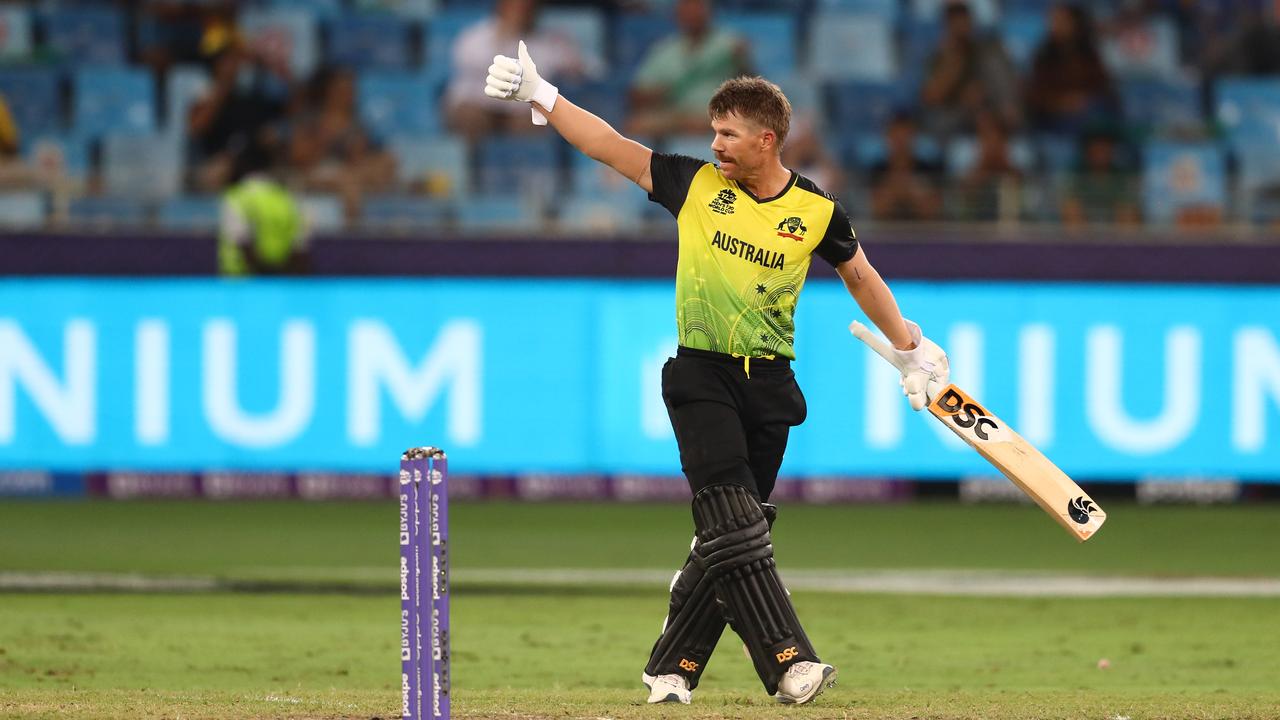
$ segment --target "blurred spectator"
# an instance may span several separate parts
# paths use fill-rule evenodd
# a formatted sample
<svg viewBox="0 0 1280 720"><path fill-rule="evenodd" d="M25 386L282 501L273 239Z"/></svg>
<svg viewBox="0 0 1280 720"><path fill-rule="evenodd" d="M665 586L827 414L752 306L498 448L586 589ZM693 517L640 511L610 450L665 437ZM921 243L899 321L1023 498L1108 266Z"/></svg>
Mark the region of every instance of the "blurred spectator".
<svg viewBox="0 0 1280 720"><path fill-rule="evenodd" d="M939 46L930 58L921 93L926 130L944 140L954 133L975 131L977 115L987 109L993 110L1005 126L1015 128L1019 126L1021 117L1017 92L1017 76L1011 60L998 39L980 36L975 30L973 17L967 2L950 2L945 9L944 30Z"/></svg>
<svg viewBox="0 0 1280 720"><path fill-rule="evenodd" d="M1200 66L1208 80L1223 75L1268 75L1280 73L1280 31L1267 15L1276 11L1260 0L1241 0L1230 3L1224 14L1223 3L1203 3L1217 8L1226 17L1210 18L1211 8L1203 8L1205 36Z"/></svg>
<svg viewBox="0 0 1280 720"><path fill-rule="evenodd" d="M308 267L308 232L304 216L291 192L272 175L274 159L271 149L260 144L236 138L231 149L233 182L223 195L218 244L220 272L224 275L294 275L306 273Z"/></svg>
<svg viewBox="0 0 1280 720"><path fill-rule="evenodd" d="M522 103L497 102L483 94L484 79L495 55L515 56L518 41L525 40L531 55L537 58L539 74L557 83L596 73L571 36L536 26L539 0L497 0L492 17L467 28L458 37L452 49L452 80L445 93L447 124L453 132L472 138L497 132L532 132L530 108Z"/></svg>
<svg viewBox="0 0 1280 720"><path fill-rule="evenodd" d="M21 141L20 129L12 114L5 94L0 91L0 189L27 188L38 186L53 186L61 172L50 172L43 177L38 171L23 160L20 153Z"/></svg>
<svg viewBox="0 0 1280 720"><path fill-rule="evenodd" d="M800 112L794 115L790 131L782 151L782 161L784 166L808 178L821 187L826 188L831 192L837 192L844 187L845 179L844 172L829 152L820 135L816 119L812 114Z"/></svg>
<svg viewBox="0 0 1280 720"><path fill-rule="evenodd" d="M739 75L749 74L749 48L744 40L727 31L712 27L711 7L708 0L676 0L675 11L678 34L655 43L643 58L634 78L631 93L631 116L626 127L630 134L662 136L668 134L701 133L707 130L707 103L723 81Z"/></svg>
<svg viewBox="0 0 1280 720"><path fill-rule="evenodd" d="M1116 114L1117 102L1113 84L1097 46L1092 18L1083 6L1062 2L1050 10L1047 36L1034 54L1032 71L1028 81L1026 95L1031 124L1035 129L1048 132L1076 135L1089 124L1109 119Z"/></svg>
<svg viewBox="0 0 1280 720"><path fill-rule="evenodd" d="M1016 219L1023 173L1014 163L1010 154L1008 130L998 115L990 111L977 116L977 156L973 165L960 179L956 194L956 219L990 221L1000 219Z"/></svg>
<svg viewBox="0 0 1280 720"><path fill-rule="evenodd" d="M234 143L238 146L259 145L275 151L283 141L281 126L286 117L287 105L294 90L287 63L284 58L247 47L232 27L217 22L206 29L202 46L211 68L212 83L206 95L192 104L188 121L191 142L196 155L195 182L198 189L208 191L221 190L231 177L232 159L228 150Z"/></svg>
<svg viewBox="0 0 1280 720"><path fill-rule="evenodd" d="M330 67L318 70L308 89L306 105L292 121L289 148L290 169L298 175L304 187L310 190L337 192L343 199L347 216L350 220L359 216L361 193L387 190L394 181L395 163L390 154L372 144L367 133L360 124L356 104L356 76L347 68Z"/></svg>
<svg viewBox="0 0 1280 720"><path fill-rule="evenodd" d="M887 151L886 157L872 166L869 172L872 189L871 203L873 217L884 220L931 220L939 217L942 205L942 199L937 186L942 169L939 163L923 161L916 153L916 122L910 115L899 113L892 118L885 132Z"/></svg>
<svg viewBox="0 0 1280 720"><path fill-rule="evenodd" d="M1108 129L1090 129L1082 138L1079 168L1073 173L1066 187L1060 209L1063 225L1074 226L1095 223L1137 225L1140 221L1140 206L1139 183L1136 174L1129 170L1120 150L1116 135Z"/></svg>
<svg viewBox="0 0 1280 720"><path fill-rule="evenodd" d="M188 0L151 0L144 3L136 3L133 9L137 30L138 55L141 62L162 74L175 64L199 63L204 59L201 46L205 36L205 28L211 25L230 26L235 13L235 5L225 0L207 0L203 2Z"/></svg>

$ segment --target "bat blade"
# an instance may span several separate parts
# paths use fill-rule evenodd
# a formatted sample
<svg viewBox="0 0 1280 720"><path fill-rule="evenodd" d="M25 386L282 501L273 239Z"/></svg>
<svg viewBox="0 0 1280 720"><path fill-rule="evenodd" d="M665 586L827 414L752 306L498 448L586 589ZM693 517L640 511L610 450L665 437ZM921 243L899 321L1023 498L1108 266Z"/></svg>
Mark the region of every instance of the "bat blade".
<svg viewBox="0 0 1280 720"><path fill-rule="evenodd" d="M1105 521L1106 513L1068 476L1031 444L953 383L943 389L928 405L931 414L974 449L1033 500L1081 543L1093 536ZM852 334L891 364L895 362L891 347L862 323L854 321L849 328Z"/></svg>
<svg viewBox="0 0 1280 720"><path fill-rule="evenodd" d="M931 413L1029 496L1047 513L1080 542L1091 538L1106 520L1106 513L1077 484L1042 453L1005 423L953 383L943 389L928 406Z"/></svg>

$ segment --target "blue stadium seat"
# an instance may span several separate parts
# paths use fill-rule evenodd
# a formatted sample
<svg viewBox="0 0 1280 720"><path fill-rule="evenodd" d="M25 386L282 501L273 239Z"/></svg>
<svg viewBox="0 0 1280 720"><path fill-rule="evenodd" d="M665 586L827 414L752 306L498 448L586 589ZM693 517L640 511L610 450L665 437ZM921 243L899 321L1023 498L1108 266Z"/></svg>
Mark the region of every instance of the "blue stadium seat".
<svg viewBox="0 0 1280 720"><path fill-rule="evenodd" d="M1180 144L1160 142L1153 142L1144 147L1143 194L1144 214L1149 222L1168 224L1176 222L1181 212L1194 208L1208 208L1225 209L1227 200L1226 162L1223 151L1215 145L1207 143Z"/></svg>
<svg viewBox="0 0 1280 720"><path fill-rule="evenodd" d="M439 12L428 21L425 37L426 46L424 55L427 68L444 68L443 72L447 74L452 65L451 51L454 40L468 28L487 17L487 9L469 5L464 7L449 7Z"/></svg>
<svg viewBox="0 0 1280 720"><path fill-rule="evenodd" d="M177 135L186 135L189 110L193 103L205 94L212 83L209 74L202 66L188 65L180 65L171 68L167 74L165 82L166 109L163 126L166 132Z"/></svg>
<svg viewBox="0 0 1280 720"><path fill-rule="evenodd" d="M550 136L535 137L496 137L488 138L477 146L477 160L479 176L478 187L482 193L500 194L505 193L530 194L545 200L555 193L558 185L559 163L557 148Z"/></svg>
<svg viewBox="0 0 1280 720"><path fill-rule="evenodd" d="M843 81L826 85L826 94L830 128L838 132L872 132L881 130L897 112L909 109L915 105L912 87L890 82Z"/></svg>
<svg viewBox="0 0 1280 720"><path fill-rule="evenodd" d="M1280 142L1280 79L1225 78L1215 84L1215 114L1233 144L1244 142Z"/></svg>
<svg viewBox="0 0 1280 720"><path fill-rule="evenodd" d="M499 232L535 232L540 229L542 221L540 215L533 206L518 200L514 200L508 195L500 196L478 196L461 200L457 208L458 224L461 230L476 232L494 231Z"/></svg>
<svg viewBox="0 0 1280 720"><path fill-rule="evenodd" d="M809 68L816 78L823 80L858 80L887 81L895 79L897 72L893 26L887 19L875 15L826 12L819 12L812 16L809 35ZM839 58L840 62L832 62L831 58Z"/></svg>
<svg viewBox="0 0 1280 720"><path fill-rule="evenodd" d="M53 175L60 173L73 180L82 181L87 177L90 167L90 144L85 138L73 135L50 134L46 133L29 136L24 139L24 157L28 163L40 169L42 173Z"/></svg>
<svg viewBox="0 0 1280 720"><path fill-rule="evenodd" d="M34 134L59 130L62 125L59 103L58 75L54 69L40 67L0 68L0 92L4 95L10 111L24 138Z"/></svg>
<svg viewBox="0 0 1280 720"><path fill-rule="evenodd" d="M45 44L65 62L82 66L118 65L125 61L126 39L124 18L119 11L106 7L83 6L56 8L45 13L42 18L45 36Z"/></svg>
<svg viewBox="0 0 1280 720"><path fill-rule="evenodd" d="M888 149L882 133L864 133L854 136L852 148L853 158L860 167L866 168L879 162L886 158ZM916 156L923 161L941 163L944 159L942 148L933 137L917 135L914 148Z"/></svg>
<svg viewBox="0 0 1280 720"><path fill-rule="evenodd" d="M979 144L975 137L963 136L954 138L947 143L945 151L946 159L946 172L953 177L961 177L970 171L978 158ZM1011 138L1008 144L1010 160L1016 168L1025 173L1033 172L1035 164L1035 154L1030 143L1024 138Z"/></svg>
<svg viewBox="0 0 1280 720"><path fill-rule="evenodd" d="M269 0L269 4L273 9L300 10L308 12L319 18L328 20L339 16L343 10L343 0Z"/></svg>
<svg viewBox="0 0 1280 720"><path fill-rule="evenodd" d="M155 127L155 95L153 78L147 70L128 68L83 67L74 74L73 132L93 139L105 133L121 131L132 132L151 132Z"/></svg>
<svg viewBox="0 0 1280 720"><path fill-rule="evenodd" d="M367 71L358 77L358 104L360 117L367 130L377 139L385 139L395 135L417 134L422 135L439 134L441 126L436 99L438 88L431 79L421 74L385 71Z"/></svg>
<svg viewBox="0 0 1280 720"><path fill-rule="evenodd" d="M709 130L704 134L673 136L666 138L662 145L663 152L688 156L709 161L714 161L714 154L710 148L713 138L713 133Z"/></svg>
<svg viewBox="0 0 1280 720"><path fill-rule="evenodd" d="M25 59L32 53L32 21L31 14L28 8L19 6L0 7L0 62L11 62Z"/></svg>
<svg viewBox="0 0 1280 720"><path fill-rule="evenodd" d="M318 19L312 12L295 7L287 8L270 8L250 7L241 11L238 22L240 28L253 46L284 57L295 76L301 78L308 77L317 66L320 58L318 35Z"/></svg>
<svg viewBox="0 0 1280 720"><path fill-rule="evenodd" d="M827 10L835 10L877 15L895 22L899 20L898 16L900 5L898 0L818 0L818 7Z"/></svg>
<svg viewBox="0 0 1280 720"><path fill-rule="evenodd" d="M44 224L46 217L46 204L44 196L40 192L24 191L0 193L0 226L9 229L23 227L38 227Z"/></svg>
<svg viewBox="0 0 1280 720"><path fill-rule="evenodd" d="M639 203L621 202L608 198L571 196L559 205L557 223L562 229L582 233L633 233L638 231L643 221L643 206Z"/></svg>
<svg viewBox="0 0 1280 720"><path fill-rule="evenodd" d="M450 223L451 209L449 203L416 196L372 196L364 199L360 223L361 227L383 230L406 230L427 231L440 230Z"/></svg>
<svg viewBox="0 0 1280 720"><path fill-rule="evenodd" d="M999 24L1002 42L1014 63L1025 70L1029 70L1032 59L1046 33L1047 21L1044 13L1011 12L1007 9Z"/></svg>
<svg viewBox="0 0 1280 720"><path fill-rule="evenodd" d="M106 192L110 195L154 200L174 196L180 190L182 175L182 137L170 134L145 134L124 133L104 135L102 143L102 170Z"/></svg>
<svg viewBox="0 0 1280 720"><path fill-rule="evenodd" d="M1079 142L1073 137L1051 134L1043 134L1033 138L1032 142L1041 170L1052 175L1059 175L1075 171L1080 163L1080 149Z"/></svg>
<svg viewBox="0 0 1280 720"><path fill-rule="evenodd" d="M670 14L629 13L619 15L615 20L612 30L613 52L612 60L614 71L618 77L623 78L627 86L649 49L658 41L675 33L676 28Z"/></svg>
<svg viewBox="0 0 1280 720"><path fill-rule="evenodd" d="M570 154L570 186L572 197L606 200L622 204L642 206L648 202L646 193L633 182L624 177L613 169L581 153L575 152Z"/></svg>
<svg viewBox="0 0 1280 720"><path fill-rule="evenodd" d="M1154 129L1185 128L1201 127L1204 123L1199 89L1194 83L1183 80L1167 80L1155 78L1122 80L1118 85L1127 122L1134 127Z"/></svg>
<svg viewBox="0 0 1280 720"><path fill-rule="evenodd" d="M589 110L619 129L628 117L628 87L616 82L602 81L566 81L557 85L564 96L572 99L574 103Z"/></svg>
<svg viewBox="0 0 1280 720"><path fill-rule="evenodd" d="M147 224L147 212L145 204L140 200L135 198L100 196L74 198L69 204L68 213L70 222L77 224L100 226L119 226L138 227Z"/></svg>
<svg viewBox="0 0 1280 720"><path fill-rule="evenodd" d="M751 63L755 72L769 78L787 76L794 73L797 65L796 50L798 46L798 23L795 15L786 13L736 13L718 15L718 25L743 37L750 45Z"/></svg>
<svg viewBox="0 0 1280 720"><path fill-rule="evenodd" d="M220 222L221 200L214 196L177 196L164 201L159 207L157 215L157 224L164 229L195 231L216 231Z"/></svg>
<svg viewBox="0 0 1280 720"><path fill-rule="evenodd" d="M388 12L415 22L429 19L435 15L443 4L442 0L361 0L358 4L363 10L371 12Z"/></svg>
<svg viewBox="0 0 1280 720"><path fill-rule="evenodd" d="M466 144L458 138L443 136L427 138L411 135L391 137L387 143L387 148L397 161L397 176L400 183L420 190L432 196L445 196L456 197L469 194L472 184Z"/></svg>
<svg viewBox="0 0 1280 720"><path fill-rule="evenodd" d="M601 11L596 8L547 6L539 12L539 25L551 32L562 33L573 40L590 63L602 69L608 65L606 29L605 19Z"/></svg>
<svg viewBox="0 0 1280 720"><path fill-rule="evenodd" d="M331 63L359 69L406 70L415 65L410 46L410 23L397 15L377 13L353 13L340 17L335 17L327 22L328 44L327 58Z"/></svg>
<svg viewBox="0 0 1280 720"><path fill-rule="evenodd" d="M1243 221L1273 224L1280 219L1280 147L1273 143L1247 143L1233 149L1237 166L1238 191Z"/></svg>
<svg viewBox="0 0 1280 720"><path fill-rule="evenodd" d="M305 218L308 231L312 233L322 233L340 230L345 226L345 219L342 201L335 196L322 194L304 194L298 198L298 203Z"/></svg>
<svg viewBox="0 0 1280 720"><path fill-rule="evenodd" d="M1154 17L1145 21L1141 28L1131 30L1126 34L1109 36L1103 41L1101 49L1104 59L1113 72L1122 77L1152 77L1173 79L1179 75L1179 39L1178 30L1172 19L1164 17Z"/></svg>

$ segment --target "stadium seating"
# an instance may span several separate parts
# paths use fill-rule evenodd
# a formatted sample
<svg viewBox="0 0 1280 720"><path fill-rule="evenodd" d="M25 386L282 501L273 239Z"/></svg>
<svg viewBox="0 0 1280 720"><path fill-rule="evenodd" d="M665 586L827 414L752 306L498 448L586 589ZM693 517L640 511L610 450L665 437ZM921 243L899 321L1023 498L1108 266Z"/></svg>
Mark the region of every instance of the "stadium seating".
<svg viewBox="0 0 1280 720"><path fill-rule="evenodd" d="M849 80L892 81L897 71L893 39L893 27L889 20L876 15L827 12L813 14L809 30L809 68L815 77L824 80ZM833 62L832 58L840 58L839 62Z"/></svg>
<svg viewBox="0 0 1280 720"><path fill-rule="evenodd" d="M430 195L455 197L468 194L472 186L472 181L466 144L460 139L449 137L425 137L415 134L391 137L386 146L397 160L397 181L406 186L416 188Z"/></svg>
<svg viewBox="0 0 1280 720"><path fill-rule="evenodd" d="M452 64L451 50L454 41L470 26L487 18L487 13L484 8L468 5L461 7L449 7L442 10L432 17L427 26L425 44L425 65L429 68L440 68L446 75Z"/></svg>
<svg viewBox="0 0 1280 720"><path fill-rule="evenodd" d="M557 191L560 165L556 146L550 136L532 137L495 137L487 139L477 146L478 188L481 193L506 194L521 190L534 195L540 200L549 200Z"/></svg>
<svg viewBox="0 0 1280 720"><path fill-rule="evenodd" d="M514 200L509 196L477 196L461 200L457 208L458 225L461 230L476 232L535 232L541 229L541 216L532 205L518 200Z"/></svg>
<svg viewBox="0 0 1280 720"><path fill-rule="evenodd" d="M751 50L751 61L754 71L770 78L793 75L797 66L796 48L798 44L798 24L796 16L788 13L728 13L718 16L719 25L741 36L749 43Z"/></svg>
<svg viewBox="0 0 1280 720"><path fill-rule="evenodd" d="M1169 80L1157 78L1141 78L1120 81L1119 88L1126 121L1130 126L1149 132L1159 128L1175 128L1180 129L1197 128L1203 125L1203 120L1199 90L1195 85L1184 80Z"/></svg>
<svg viewBox="0 0 1280 720"><path fill-rule="evenodd" d="M667 138L661 147L664 153L678 154L710 161L714 160L714 155L710 148L713 138L712 133L709 128L705 134L684 135Z"/></svg>
<svg viewBox="0 0 1280 720"><path fill-rule="evenodd" d="M953 177L963 177L973 166L978 159L979 147L977 138L963 136L950 139L945 148L946 172ZM1011 139L1008 145L1010 159L1014 166L1025 174L1035 170L1035 154L1030 143L1025 138Z"/></svg>
<svg viewBox="0 0 1280 720"><path fill-rule="evenodd" d="M968 5L977 24L984 27L990 27L996 24L1000 18L1000 8L995 0L969 0ZM939 20L948 0L911 0L911 14L917 20Z"/></svg>
<svg viewBox="0 0 1280 720"><path fill-rule="evenodd" d="M614 71L619 77L631 79L650 48L658 41L671 35L677 31L670 14L626 13L618 16L613 23L613 55L612 60Z"/></svg>
<svg viewBox="0 0 1280 720"><path fill-rule="evenodd" d="M7 104L20 131L26 134L55 131L62 126L58 75L53 69L41 67L0 68L0 91L5 97Z"/></svg>
<svg viewBox="0 0 1280 720"><path fill-rule="evenodd" d="M303 213L308 231L312 233L322 233L336 231L342 229L345 224L344 211L341 201L334 196L321 194L305 194L296 199Z"/></svg>
<svg viewBox="0 0 1280 720"><path fill-rule="evenodd" d="M541 10L539 20L541 26L564 34L578 46L590 65L603 70L607 62L606 52L607 44L605 19L598 9L549 6Z"/></svg>
<svg viewBox="0 0 1280 720"><path fill-rule="evenodd" d="M1004 47L1016 65L1028 70L1035 52L1044 38L1047 26L1045 15L1040 12L1031 13L1025 12L1006 12L999 22L999 32Z"/></svg>
<svg viewBox="0 0 1280 720"><path fill-rule="evenodd" d="M642 225L643 206L629 202L617 202L611 199L595 197L571 197L559 205L558 214L558 226L565 230L583 233L592 232L603 233L634 232Z"/></svg>
<svg viewBox="0 0 1280 720"><path fill-rule="evenodd" d="M24 191L15 192L0 192L0 226L9 230L17 228L32 228L41 226L45 221L46 212L44 196L40 192Z"/></svg>
<svg viewBox="0 0 1280 720"><path fill-rule="evenodd" d="M11 62L26 59L32 54L32 20L31 15L27 8L19 6L0 7L0 62Z"/></svg>
<svg viewBox="0 0 1280 720"><path fill-rule="evenodd" d="M181 138L170 134L156 134L115 133L104 136L102 143L102 164L105 190L108 194L150 200L170 197L180 192L182 176Z"/></svg>
<svg viewBox="0 0 1280 720"><path fill-rule="evenodd" d="M126 54L126 32L124 19L120 12L108 7L91 5L79 7L58 7L43 14L42 23L44 30L45 43L62 61L84 67L123 64Z"/></svg>
<svg viewBox="0 0 1280 720"><path fill-rule="evenodd" d="M417 196L374 196L365 199L359 224L362 228L388 231L417 229L424 231L439 230L447 226L450 221L451 208L448 203Z"/></svg>
<svg viewBox="0 0 1280 720"><path fill-rule="evenodd" d="M221 203L220 198L209 196L182 196L171 198L160 204L157 213L157 224L163 229L190 231L216 231L219 224Z"/></svg>
<svg viewBox="0 0 1280 720"><path fill-rule="evenodd" d="M103 196L73 198L68 207L68 219L75 224L105 227L109 226L140 227L147 223L147 209L145 203L135 198Z"/></svg>
<svg viewBox="0 0 1280 720"><path fill-rule="evenodd" d="M330 63L362 70L407 70L416 64L416 59L411 55L409 22L398 16L390 14L352 13L332 18L326 22L328 45L326 56Z"/></svg>
<svg viewBox="0 0 1280 720"><path fill-rule="evenodd" d="M25 147L24 158L43 175L50 177L60 175L73 181L80 182L86 180L90 167L90 157L89 142L83 137L50 133L32 135L24 141Z"/></svg>
<svg viewBox="0 0 1280 720"><path fill-rule="evenodd" d="M188 65L171 68L167 74L165 82L165 100L166 108L163 127L166 132L172 135L185 136L190 108L192 104L206 93L211 83L208 72L201 66Z"/></svg>
<svg viewBox="0 0 1280 720"><path fill-rule="evenodd" d="M914 90L892 82L844 81L826 85L827 105L833 128L837 128L846 133L855 132L872 132L880 130L894 114L911 106L914 99Z"/></svg>
<svg viewBox="0 0 1280 720"><path fill-rule="evenodd" d="M1144 147L1143 198L1144 214L1150 223L1173 224L1186 220L1191 213L1215 213L1220 215L1226 208L1227 197L1225 157L1221 149L1209 143L1192 143L1182 144L1154 142Z"/></svg>
<svg viewBox="0 0 1280 720"><path fill-rule="evenodd" d="M438 93L438 86L427 76L415 73L384 71L370 71L362 74L358 80L357 99L360 117L365 127L375 138L384 139L395 135L416 134L430 135L439 133L441 127L437 104L431 101Z"/></svg>
<svg viewBox="0 0 1280 720"><path fill-rule="evenodd" d="M146 70L122 67L83 67L74 74L73 118L72 129L76 133L93 140L105 133L121 131L134 132L151 132L155 127L155 92L153 77Z"/></svg>
<svg viewBox="0 0 1280 720"><path fill-rule="evenodd" d="M1216 82L1215 116L1234 145L1244 142L1280 142L1280 79L1226 78Z"/></svg>

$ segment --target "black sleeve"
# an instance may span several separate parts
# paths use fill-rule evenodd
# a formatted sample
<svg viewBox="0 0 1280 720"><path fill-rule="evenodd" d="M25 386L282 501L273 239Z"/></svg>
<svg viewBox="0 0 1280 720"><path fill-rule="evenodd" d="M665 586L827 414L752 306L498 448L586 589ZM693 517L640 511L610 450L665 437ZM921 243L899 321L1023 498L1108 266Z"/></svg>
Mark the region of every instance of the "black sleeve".
<svg viewBox="0 0 1280 720"><path fill-rule="evenodd" d="M648 196L649 200L660 204L668 210L673 216L677 216L687 197L694 175L708 162L686 156L654 152L651 157L650 172L653 190Z"/></svg>
<svg viewBox="0 0 1280 720"><path fill-rule="evenodd" d="M845 211L838 201L833 201L833 212L825 233L815 250L817 254L834 267L850 259L856 254L858 243L850 222Z"/></svg>

